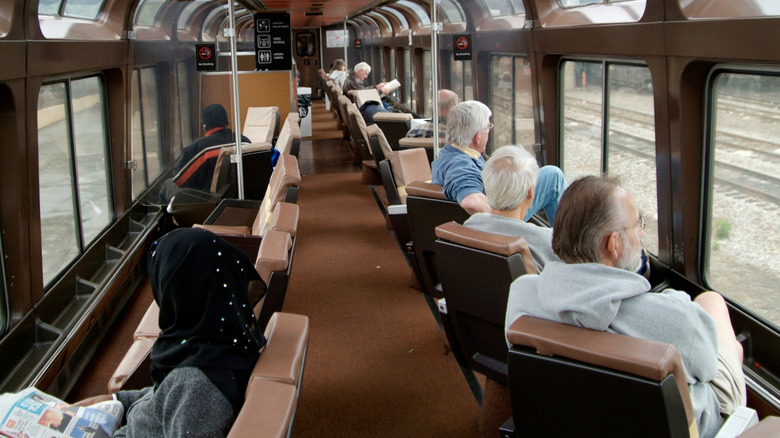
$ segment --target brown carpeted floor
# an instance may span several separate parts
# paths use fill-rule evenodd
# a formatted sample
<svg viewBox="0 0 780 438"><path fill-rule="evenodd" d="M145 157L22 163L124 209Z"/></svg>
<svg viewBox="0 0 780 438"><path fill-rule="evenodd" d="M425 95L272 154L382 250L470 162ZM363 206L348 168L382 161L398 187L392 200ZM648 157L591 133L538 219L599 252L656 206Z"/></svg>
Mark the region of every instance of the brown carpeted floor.
<svg viewBox="0 0 780 438"><path fill-rule="evenodd" d="M360 174L305 175L299 188L300 220L291 276L284 308L288 312L308 315L311 320L311 334L301 395L294 426L294 436L478 436L478 407L452 355L445 350L440 331L421 294L408 286L409 269L392 237L384 227L384 221L366 186L359 184Z"/></svg>

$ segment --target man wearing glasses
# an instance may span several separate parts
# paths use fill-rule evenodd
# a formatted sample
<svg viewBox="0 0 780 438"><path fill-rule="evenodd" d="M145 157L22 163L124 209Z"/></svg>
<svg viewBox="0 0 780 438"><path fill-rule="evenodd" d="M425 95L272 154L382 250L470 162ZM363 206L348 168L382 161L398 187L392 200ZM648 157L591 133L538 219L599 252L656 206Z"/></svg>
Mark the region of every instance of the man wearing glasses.
<svg viewBox="0 0 780 438"><path fill-rule="evenodd" d="M552 243L553 250L561 261L549 261L540 275L526 275L519 277L511 284L505 323L507 328L519 317L527 315L591 329L663 342L675 345L683 362L697 426L702 437L712 437L720 427L721 415L730 415L737 406L746 406L744 377L742 372L743 350L734 333L724 298L715 292L702 292L692 300L686 292L669 289L652 293L649 281L635 272L641 263L642 244L645 222L639 213L632 196L616 179L604 176L587 176L578 179L569 186L562 197L555 222Z"/></svg>
<svg viewBox="0 0 780 438"><path fill-rule="evenodd" d="M481 173L486 163L482 155L485 151L490 132L494 125L490 122L491 110L481 102L472 100L459 103L450 110L447 119L447 144L439 151L439 156L432 164L432 183L442 185L445 197L458 203L470 214L481 212L490 213L491 209L485 196ZM536 183L533 203L526 213L525 221L540 210L544 210L550 225L554 222L558 202L566 186L566 181L560 169L554 166L545 166L540 169Z"/></svg>

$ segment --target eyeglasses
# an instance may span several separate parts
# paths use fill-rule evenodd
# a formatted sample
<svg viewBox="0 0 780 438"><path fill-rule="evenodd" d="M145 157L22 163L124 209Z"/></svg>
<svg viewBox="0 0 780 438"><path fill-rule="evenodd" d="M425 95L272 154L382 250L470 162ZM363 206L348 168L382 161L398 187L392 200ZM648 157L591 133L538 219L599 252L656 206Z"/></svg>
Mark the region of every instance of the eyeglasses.
<svg viewBox="0 0 780 438"><path fill-rule="evenodd" d="M645 230L646 226L646 221L645 217L640 214L638 220L636 224L632 226L624 228L625 229L633 228L638 226L641 230Z"/></svg>
<svg viewBox="0 0 780 438"><path fill-rule="evenodd" d="M488 125L487 130L492 130L494 128L494 124L493 123L489 123L489 127Z"/></svg>

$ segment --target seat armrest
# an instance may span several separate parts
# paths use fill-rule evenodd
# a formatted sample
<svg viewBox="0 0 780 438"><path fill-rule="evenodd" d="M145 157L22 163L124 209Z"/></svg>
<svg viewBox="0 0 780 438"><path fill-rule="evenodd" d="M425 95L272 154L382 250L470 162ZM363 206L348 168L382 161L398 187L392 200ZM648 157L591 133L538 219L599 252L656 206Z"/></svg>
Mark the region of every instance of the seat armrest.
<svg viewBox="0 0 780 438"><path fill-rule="evenodd" d="M279 382L267 380L251 380L248 385L244 404L228 434L228 438L252 437L261 438L279 438L286 437L292 425L296 410L298 399L297 390L295 386Z"/></svg>
<svg viewBox="0 0 780 438"><path fill-rule="evenodd" d="M144 338L154 340L159 336L160 329L159 328L159 308L156 302L153 301L145 313L140 322L133 335L134 339Z"/></svg>
<svg viewBox="0 0 780 438"><path fill-rule="evenodd" d="M135 340L115 370L112 376L109 380L107 388L109 395L123 389L138 389L151 385L151 364L150 353L155 341L152 339L140 338Z"/></svg>
<svg viewBox="0 0 780 438"><path fill-rule="evenodd" d="M441 185L420 181L414 181L407 184L406 189L407 195L414 196L424 197L443 200L447 200L443 192L443 186Z"/></svg>
<svg viewBox="0 0 780 438"><path fill-rule="evenodd" d="M505 256L509 256L520 252L523 247L526 246L525 241L522 237L501 235L469 228L456 222L452 221L435 227L436 237L442 239L455 243L466 246Z"/></svg>
<svg viewBox="0 0 780 438"><path fill-rule="evenodd" d="M252 372L250 380L271 380L295 386L299 386L309 337L309 318L306 316L280 312L276 312L270 319L265 331L267 343Z"/></svg>

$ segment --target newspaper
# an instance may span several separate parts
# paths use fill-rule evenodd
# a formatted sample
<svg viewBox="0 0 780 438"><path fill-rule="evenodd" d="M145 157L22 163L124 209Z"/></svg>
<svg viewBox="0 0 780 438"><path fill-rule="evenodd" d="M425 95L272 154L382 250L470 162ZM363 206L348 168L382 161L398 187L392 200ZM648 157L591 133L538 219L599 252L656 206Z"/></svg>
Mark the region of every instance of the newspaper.
<svg viewBox="0 0 780 438"><path fill-rule="evenodd" d="M110 437L119 425L124 414L124 408L120 402L111 400L86 407L74 406L34 388L28 388L18 393L7 393L0 396L0 436L15 438L61 438L65 437L84 438L93 437L97 438Z"/></svg>

